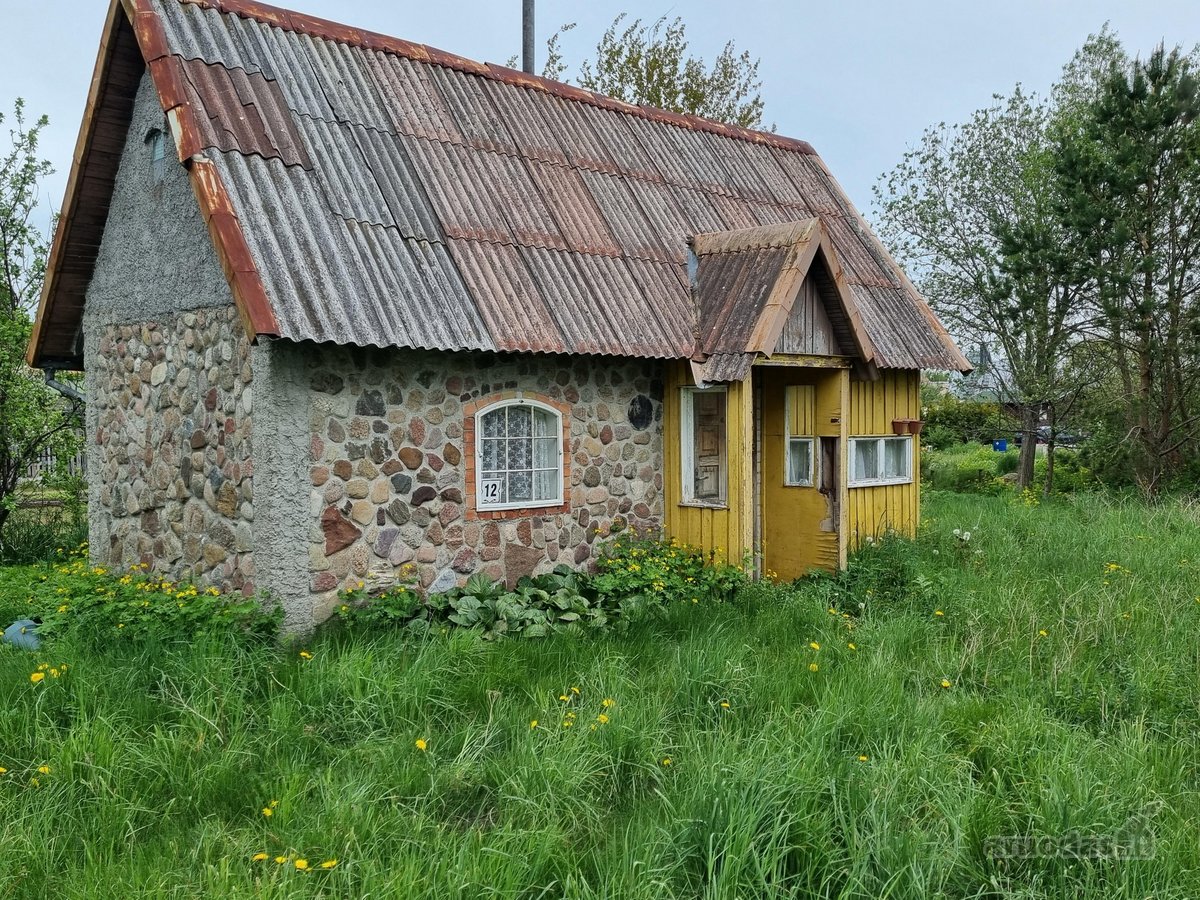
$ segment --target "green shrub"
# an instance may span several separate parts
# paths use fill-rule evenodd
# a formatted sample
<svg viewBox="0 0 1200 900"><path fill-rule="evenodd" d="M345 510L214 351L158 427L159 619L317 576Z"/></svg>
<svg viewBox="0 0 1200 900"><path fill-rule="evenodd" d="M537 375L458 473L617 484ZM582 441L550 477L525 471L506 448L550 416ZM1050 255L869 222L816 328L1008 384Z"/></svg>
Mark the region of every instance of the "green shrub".
<svg viewBox="0 0 1200 900"><path fill-rule="evenodd" d="M4 500L10 511L0 536L0 565L23 565L54 560L67 548L75 547L87 539L86 506L82 499L84 487L82 479L71 476L43 485L26 487Z"/></svg>
<svg viewBox="0 0 1200 900"><path fill-rule="evenodd" d="M1098 482L1092 470L1084 463L1084 459L1078 451L1056 448L1054 454L1055 463L1053 489L1054 493L1069 493L1096 488ZM1044 487L1048 466L1048 461L1046 455L1039 455L1035 461L1034 474L1035 487L1040 490Z"/></svg>
<svg viewBox="0 0 1200 900"><path fill-rule="evenodd" d="M943 449L952 443L987 442L1000 438L1012 438L1018 428L1017 421L997 404L977 401L961 400L951 395L945 395L927 406L923 414L925 425L922 438L934 446Z"/></svg>
<svg viewBox="0 0 1200 900"><path fill-rule="evenodd" d="M602 547L596 563L596 573L589 581L598 594L617 599L643 596L690 601L711 600L722 601L731 599L736 590L747 582L746 561L738 566L721 561L711 552L706 556L699 549L681 544L673 539L668 541L621 535Z"/></svg>
<svg viewBox="0 0 1200 900"><path fill-rule="evenodd" d="M706 558L700 551L669 541L623 535L601 548L594 574L585 574L561 565L545 575L521 578L511 590L481 574L473 575L462 587L424 597L410 585L402 585L372 596L361 586L343 593L336 617L352 628L404 628L416 634L426 634L436 627L478 629L486 640L502 636L543 637L555 632L595 630L613 626L623 630L645 619L660 616L668 602L724 601L731 598L736 590L749 581L742 568Z"/></svg>
<svg viewBox="0 0 1200 900"><path fill-rule="evenodd" d="M943 425L927 425L922 431L921 440L924 445L930 446L937 450L944 450L961 441L955 431Z"/></svg>
<svg viewBox="0 0 1200 900"><path fill-rule="evenodd" d="M230 634L256 641L275 638L283 615L274 607L267 609L259 598L222 594L214 588L203 589L185 582L176 583L136 568L120 576L103 567L90 567L83 548L52 564L24 569L26 598L22 615L40 621L38 632L43 639L68 636L84 645L106 646L115 641L187 641Z"/></svg>
<svg viewBox="0 0 1200 900"><path fill-rule="evenodd" d="M1005 483L999 479L1001 465L1009 465L1009 459L1015 459L1016 451L999 454L989 446L977 445L959 447L949 451L924 454L922 461L922 477L933 489L967 493L997 494L1005 490Z"/></svg>
<svg viewBox="0 0 1200 900"><path fill-rule="evenodd" d="M1019 466L1020 451L1015 449L1011 449L997 455L996 460L996 472L1001 475L1010 474L1016 472Z"/></svg>
<svg viewBox="0 0 1200 900"><path fill-rule="evenodd" d="M409 586L402 585L372 597L361 588L342 593L343 602L337 609L338 619L350 626L370 629L402 627L416 634L425 635L436 626L478 629L487 640L503 636L543 637L556 631L598 628L608 624L609 612L603 600L587 589L580 575L566 566L559 566L552 572L532 578L521 578L512 590L482 574L473 575L462 587L425 597Z"/></svg>

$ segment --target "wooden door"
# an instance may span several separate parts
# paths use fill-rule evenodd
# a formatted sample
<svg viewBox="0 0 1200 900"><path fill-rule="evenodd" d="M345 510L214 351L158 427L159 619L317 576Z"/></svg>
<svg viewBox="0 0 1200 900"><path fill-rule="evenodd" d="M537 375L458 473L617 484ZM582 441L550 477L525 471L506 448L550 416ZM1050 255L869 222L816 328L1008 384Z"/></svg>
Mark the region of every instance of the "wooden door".
<svg viewBox="0 0 1200 900"><path fill-rule="evenodd" d="M837 569L839 560L840 496L840 441L836 435L820 434L831 427L819 414L828 404L825 392L838 388L836 379L808 373L768 371L758 384L762 392L761 445L759 481L761 486L760 514L764 573L783 581L794 580L814 568Z"/></svg>

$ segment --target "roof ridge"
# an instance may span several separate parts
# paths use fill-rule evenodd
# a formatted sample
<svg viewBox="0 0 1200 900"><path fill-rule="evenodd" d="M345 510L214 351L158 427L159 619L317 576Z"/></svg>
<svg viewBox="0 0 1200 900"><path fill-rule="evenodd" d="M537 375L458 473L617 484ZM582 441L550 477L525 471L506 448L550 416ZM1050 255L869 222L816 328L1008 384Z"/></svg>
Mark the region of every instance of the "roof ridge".
<svg viewBox="0 0 1200 900"><path fill-rule="evenodd" d="M173 0L182 5L193 5L253 20L288 31L371 50L378 50L416 61L437 65L500 82L543 92L557 97L670 125L805 154L816 155L814 148L806 141L724 123L696 115L687 115L644 105L637 105L571 85L491 63L482 63L439 49L251 0Z"/></svg>
<svg viewBox="0 0 1200 900"><path fill-rule="evenodd" d="M814 230L825 230L821 216L810 214L791 221L724 230L715 232L702 232L693 236L693 245L697 256L706 256L787 248L812 239Z"/></svg>

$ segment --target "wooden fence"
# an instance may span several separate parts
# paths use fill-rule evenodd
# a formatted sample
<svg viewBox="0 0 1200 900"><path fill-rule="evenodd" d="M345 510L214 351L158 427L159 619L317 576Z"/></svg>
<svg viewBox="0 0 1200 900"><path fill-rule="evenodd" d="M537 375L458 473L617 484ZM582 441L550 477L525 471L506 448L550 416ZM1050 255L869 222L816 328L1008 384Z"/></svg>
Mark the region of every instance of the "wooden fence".
<svg viewBox="0 0 1200 900"><path fill-rule="evenodd" d="M56 469L57 460L54 453L47 447L41 452L36 460L30 464L24 476L26 480L37 481L47 474L52 474ZM82 477L86 476L86 455L82 447L75 455L67 461L67 471L70 475Z"/></svg>

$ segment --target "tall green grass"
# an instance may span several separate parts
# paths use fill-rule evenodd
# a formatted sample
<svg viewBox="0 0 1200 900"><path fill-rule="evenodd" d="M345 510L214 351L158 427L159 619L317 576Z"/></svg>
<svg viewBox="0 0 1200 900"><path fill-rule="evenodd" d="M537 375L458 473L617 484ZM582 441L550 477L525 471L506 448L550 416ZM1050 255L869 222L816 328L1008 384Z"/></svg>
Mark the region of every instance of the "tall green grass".
<svg viewBox="0 0 1200 900"><path fill-rule="evenodd" d="M1200 516L1194 507L1113 503L1097 495L1028 507L1006 498L928 493L923 533L915 545L888 542L863 554L847 577L745 591L732 605L676 604L665 620L631 636L485 642L459 631L408 644L395 635L331 634L282 651L228 643L150 646L116 643L105 653L60 644L35 655L0 652L0 897L538 897L605 898L892 897L1200 897L1200 711L1196 681L1200 666ZM1141 815L1154 842L1146 860L992 859L986 841L1001 834L1052 840L1117 834ZM15 596L32 570L7 570L0 588ZM329 870L297 871L295 859L338 862ZM29 677L43 662L60 670L35 685Z"/></svg>

